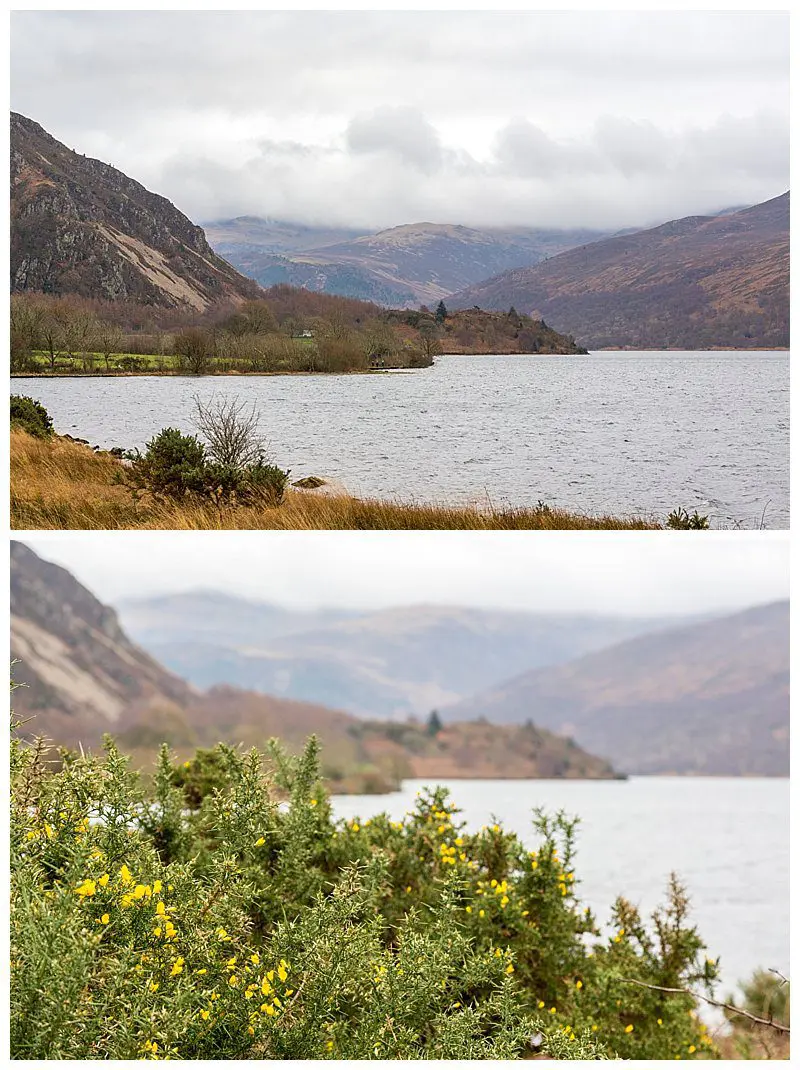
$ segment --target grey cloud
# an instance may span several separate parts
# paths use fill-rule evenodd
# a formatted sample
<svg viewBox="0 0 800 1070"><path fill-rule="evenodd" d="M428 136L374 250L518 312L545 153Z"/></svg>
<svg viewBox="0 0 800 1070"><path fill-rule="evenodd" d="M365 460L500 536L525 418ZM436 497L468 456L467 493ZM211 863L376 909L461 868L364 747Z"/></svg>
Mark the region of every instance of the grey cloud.
<svg viewBox="0 0 800 1070"><path fill-rule="evenodd" d="M595 126L594 142L601 155L624 176L629 177L641 174L656 173L669 166L670 148L670 137L650 122L643 122L617 116L602 116Z"/></svg>
<svg viewBox="0 0 800 1070"><path fill-rule="evenodd" d="M345 133L345 141L349 150L356 154L387 152L394 154L400 161L407 163L426 174L431 174L441 166L443 156L441 143L438 133L428 120L416 108L402 107L382 107L370 114L358 116L351 120Z"/></svg>
<svg viewBox="0 0 800 1070"><path fill-rule="evenodd" d="M373 228L426 219L445 222L633 226L765 199L788 188L788 17L775 12L356 12L26 11L12 15L12 104L70 146L111 163L168 197L195 220L247 213Z"/></svg>
<svg viewBox="0 0 800 1070"><path fill-rule="evenodd" d="M546 178L588 167L592 162L590 154L580 146L557 141L536 125L525 119L514 119L498 133L494 147L494 154L501 172L523 177Z"/></svg>

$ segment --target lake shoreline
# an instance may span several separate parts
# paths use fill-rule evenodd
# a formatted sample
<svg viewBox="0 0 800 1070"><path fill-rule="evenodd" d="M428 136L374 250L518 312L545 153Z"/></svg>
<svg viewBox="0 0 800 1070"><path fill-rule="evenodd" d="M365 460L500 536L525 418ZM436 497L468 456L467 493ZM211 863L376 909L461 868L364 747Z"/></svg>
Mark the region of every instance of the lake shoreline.
<svg viewBox="0 0 800 1070"><path fill-rule="evenodd" d="M659 521L633 515L583 514L541 504L531 507L463 506L328 494L291 486L280 505L228 505L223 508L194 499L165 500L146 495L133 495L123 484L127 467L121 457L61 434L37 439L24 431L11 428L11 525L15 530L46 529L157 529L314 530L458 529L505 530L648 530L661 528Z"/></svg>
<svg viewBox="0 0 800 1070"><path fill-rule="evenodd" d="M194 395L207 402L215 394L236 397L259 412L261 427L276 463L298 476L329 474L341 480L354 496L385 501L535 508L540 502L579 514L666 518L676 509L708 517L712 529L788 527L788 353L781 351L668 353L607 350L576 359L529 355L441 355L422 377L393 370L379 378L347 373L252 374L220 377L134 374L123 384L116 375L16 376L10 380L11 392L34 397L49 410L57 428L108 449L120 446L140 449L166 426L192 432ZM745 395L747 406L737 418L727 401Z"/></svg>
<svg viewBox="0 0 800 1070"><path fill-rule="evenodd" d="M94 370L88 371L72 370L54 371L48 370L10 371L10 379L21 379L159 378L182 378L191 379L214 378L267 378L291 376L327 377L349 375L357 376L404 372L408 373L422 371L436 363L434 358L432 364L424 367L410 367L406 366L358 368L332 371L314 371L293 369L266 371L219 370L195 373L173 369L154 370L150 368L139 370ZM717 347L689 350L672 347L664 349L647 349L628 347L600 347L583 353L535 352L506 351L496 350L492 353L457 351L437 354L442 357L506 357L510 356L529 357L584 357L596 354L655 353L740 353L745 354L768 353L790 353L789 347Z"/></svg>

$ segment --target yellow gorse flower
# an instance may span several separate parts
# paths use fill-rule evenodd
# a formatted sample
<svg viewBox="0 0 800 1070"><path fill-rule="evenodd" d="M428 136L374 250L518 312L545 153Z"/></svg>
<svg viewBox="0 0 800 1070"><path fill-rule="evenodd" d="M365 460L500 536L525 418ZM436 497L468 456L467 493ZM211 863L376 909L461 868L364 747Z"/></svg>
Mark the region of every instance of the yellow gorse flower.
<svg viewBox="0 0 800 1070"><path fill-rule="evenodd" d="M96 895L96 881L88 879L82 882L76 889L76 894L82 897L90 897Z"/></svg>

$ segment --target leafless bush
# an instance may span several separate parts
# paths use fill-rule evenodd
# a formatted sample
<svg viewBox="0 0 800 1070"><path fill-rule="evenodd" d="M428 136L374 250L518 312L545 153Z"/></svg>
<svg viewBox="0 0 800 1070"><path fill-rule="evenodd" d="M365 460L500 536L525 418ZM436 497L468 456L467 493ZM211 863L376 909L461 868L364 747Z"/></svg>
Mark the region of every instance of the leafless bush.
<svg viewBox="0 0 800 1070"><path fill-rule="evenodd" d="M239 469L264 462L268 447L260 431L260 417L254 402L250 407L244 400L222 396L212 395L208 402L204 402L195 394L192 399L195 407L194 423L206 443L209 456L218 464Z"/></svg>

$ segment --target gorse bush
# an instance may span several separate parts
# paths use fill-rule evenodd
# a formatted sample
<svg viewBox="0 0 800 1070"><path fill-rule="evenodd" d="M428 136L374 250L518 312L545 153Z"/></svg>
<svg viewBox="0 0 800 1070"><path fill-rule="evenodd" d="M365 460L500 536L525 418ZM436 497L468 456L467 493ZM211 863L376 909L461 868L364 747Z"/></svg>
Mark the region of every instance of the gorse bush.
<svg viewBox="0 0 800 1070"><path fill-rule="evenodd" d="M668 516L666 524L667 528L677 530L707 530L709 527L709 520L707 516L702 516L695 510L693 514L689 514L684 508L677 508L671 512Z"/></svg>
<svg viewBox="0 0 800 1070"><path fill-rule="evenodd" d="M561 1058L686 1058L714 1053L690 996L650 991L627 983L626 978L668 987L712 984L717 966L701 956L702 942L686 918L686 897L675 880L665 906L647 927L631 905L620 899L613 909L613 933L603 936L593 915L579 903L573 866L575 824L562 815L535 814L536 850L496 825L468 833L443 790L422 792L406 818L335 821L320 779L318 750L313 738L298 759L272 744L268 760L223 745L177 767L164 746L148 791L109 739L102 757L64 755L58 768L48 765L43 745L11 742L11 1049L14 1058L410 1058L516 1058L536 1050Z"/></svg>
<svg viewBox="0 0 800 1070"><path fill-rule="evenodd" d="M12 428L17 427L35 437L42 438L49 438L53 432L52 420L44 406L36 400L28 396L10 395L10 423Z"/></svg>
<svg viewBox="0 0 800 1070"><path fill-rule="evenodd" d="M764 970L757 970L750 979L740 984L743 997L729 996L727 1002L735 1006L741 1006L751 1014L769 1020L773 1020L785 1025L789 1025L790 995L790 986L787 980L772 972ZM752 1023L729 1012L728 1019L735 1022L743 1028L759 1028Z"/></svg>
<svg viewBox="0 0 800 1070"><path fill-rule="evenodd" d="M117 481L128 488L136 501L145 492L157 499L179 501L186 499L211 501L220 506L227 504L278 506L282 501L290 473L260 459L247 464L236 464L215 460L196 436L186 435L174 428L166 428L147 443L144 453L136 450L127 455L131 465L117 474Z"/></svg>
<svg viewBox="0 0 800 1070"><path fill-rule="evenodd" d="M134 491L148 491L154 495L178 499L190 493L203 494L206 464L205 446L194 436L186 435L174 428L165 428L146 444L145 452L141 453L138 449L129 453L130 469L122 475L127 485Z"/></svg>

